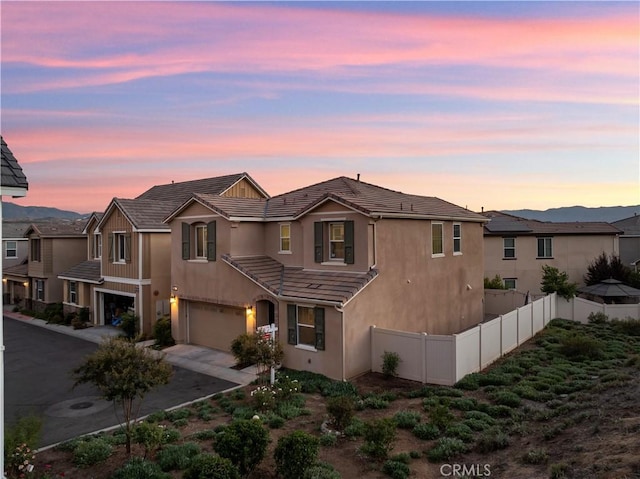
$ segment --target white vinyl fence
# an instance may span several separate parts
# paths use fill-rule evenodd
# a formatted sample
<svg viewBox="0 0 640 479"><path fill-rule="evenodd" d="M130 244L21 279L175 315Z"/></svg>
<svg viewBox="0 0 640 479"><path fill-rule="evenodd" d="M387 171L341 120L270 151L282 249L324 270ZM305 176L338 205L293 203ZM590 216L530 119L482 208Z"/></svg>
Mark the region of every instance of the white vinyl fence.
<svg viewBox="0 0 640 479"><path fill-rule="evenodd" d="M584 323L588 322L588 316L592 313L602 312L611 319L623 319L627 318L640 319L640 304L603 304L586 300L585 299L576 297L568 301L562 298L558 298L557 303L557 315L561 318L577 321Z"/></svg>
<svg viewBox="0 0 640 479"><path fill-rule="evenodd" d="M371 355L372 372L382 372L383 355L385 351L398 353L401 360L397 372L399 377L431 384L452 385L470 373L479 371L532 337L543 328L554 318L559 316L556 309L557 298L554 293L458 334L448 335L429 335L425 333L412 333L371 327Z"/></svg>

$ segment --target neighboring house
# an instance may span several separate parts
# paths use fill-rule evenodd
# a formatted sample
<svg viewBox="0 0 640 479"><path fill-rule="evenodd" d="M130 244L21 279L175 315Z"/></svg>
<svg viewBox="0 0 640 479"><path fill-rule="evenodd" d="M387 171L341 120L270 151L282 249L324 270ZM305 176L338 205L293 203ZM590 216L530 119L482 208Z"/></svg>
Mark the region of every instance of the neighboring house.
<svg viewBox="0 0 640 479"><path fill-rule="evenodd" d="M26 290L25 282L28 284L27 269L28 247L28 238L25 237L25 233L31 224L19 221L9 221L5 220L2 224L2 251L3 295L4 293L3 302L6 304L18 304L25 298Z"/></svg>
<svg viewBox="0 0 640 479"><path fill-rule="evenodd" d="M613 222L611 224L622 231L619 241L619 255L622 263L630 267L636 271L640 271L640 215L637 214L628 218Z"/></svg>
<svg viewBox="0 0 640 479"><path fill-rule="evenodd" d="M67 291L75 293L75 303L70 296L65 299L68 307L89 307L95 324L109 324L126 312L134 313L140 318L139 331L151 335L153 326L158 318L169 313L169 299L171 294L170 265L170 228L163 220L178 206L183 203L195 193L205 193L216 196L267 197L266 193L245 173L155 186L134 199L113 198L103 214L92 214L84 231L88 239L88 248L83 249L84 259L59 276L65 281Z"/></svg>
<svg viewBox="0 0 640 479"><path fill-rule="evenodd" d="M548 265L568 274L570 281L583 285L583 279L589 265L603 252L609 255L619 253L619 229L607 223L601 222L545 222L527 219L495 211L490 211L482 214L490 220L484 227L485 277L491 279L499 275L508 289L516 290L525 295L528 291L533 299L541 296L542 265Z"/></svg>
<svg viewBox="0 0 640 479"><path fill-rule="evenodd" d="M83 221L52 220L46 223L34 223L24 232L29 241L29 248L27 269L28 283L26 295L27 301L26 308L41 312L50 304L63 302L64 294L64 282L57 276L86 257L86 237L83 233L84 225Z"/></svg>
<svg viewBox="0 0 640 479"><path fill-rule="evenodd" d="M2 223L2 228L0 231L3 251L0 257L0 268L3 274L3 294L0 300L0 309L7 293L14 298L19 296L24 297L25 289L24 280L19 282L19 286L15 287L15 284L10 284L8 280L4 282L5 276L5 268L20 266L20 258L22 254L21 248L23 247L17 237L19 233L13 230L9 231L5 230L4 222L2 218L2 205L1 201L3 196L20 197L26 196L28 188L28 183L25 175L17 160L9 148L3 137L0 136L0 156L1 164L0 187L0 223ZM15 255L12 247L15 240Z"/></svg>
<svg viewBox="0 0 640 479"><path fill-rule="evenodd" d="M229 350L232 340L240 334L255 331L256 327L274 323L285 350L284 366L316 372L338 379L346 379L371 370L371 326L432 334L448 334L462 331L483 321L483 225L487 220L482 216L437 198L408 195L345 177L340 177L267 199L222 198L203 194L194 195L166 219L171 228L172 331L176 341Z"/></svg>

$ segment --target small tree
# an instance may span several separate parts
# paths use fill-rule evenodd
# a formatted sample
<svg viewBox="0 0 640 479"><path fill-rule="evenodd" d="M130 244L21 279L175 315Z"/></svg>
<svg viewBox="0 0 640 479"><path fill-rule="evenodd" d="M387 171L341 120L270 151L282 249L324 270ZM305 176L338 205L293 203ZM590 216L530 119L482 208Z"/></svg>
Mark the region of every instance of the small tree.
<svg viewBox="0 0 640 479"><path fill-rule="evenodd" d="M274 451L274 457L276 465L276 471L277 475L286 479L298 479L302 477L307 469L315 465L317 461L319 449L319 442L317 438L301 430L296 430L290 434L280 437Z"/></svg>
<svg viewBox="0 0 640 479"><path fill-rule="evenodd" d="M577 291L577 283L573 283L569 282L568 274L565 272L560 272L557 268L547 265L542 265L543 275L541 285L541 290L546 293L550 294L554 292L558 292L558 295L568 300L574 297Z"/></svg>
<svg viewBox="0 0 640 479"><path fill-rule="evenodd" d="M214 449L220 456L230 460L238 469L240 475L244 477L250 474L262 460L266 452L269 441L269 435L267 431L259 420L250 419L246 420L235 420L219 433L214 443Z"/></svg>
<svg viewBox="0 0 640 479"><path fill-rule="evenodd" d="M487 289L507 289L500 275L496 274L494 278L490 280L489 278L485 277L484 280L484 288Z"/></svg>
<svg viewBox="0 0 640 479"><path fill-rule="evenodd" d="M96 351L87 357L84 363L72 371L76 385L86 383L92 383L99 389L104 399L121 405L126 438L126 451L130 455L131 447L132 431L145 395L151 390L157 387L168 383L172 374L172 368L164 359L163 355L156 355L149 349L136 347L135 343L118 338L111 338L102 342Z"/></svg>
<svg viewBox="0 0 640 479"><path fill-rule="evenodd" d="M587 272L584 277L585 285L592 285L597 284L607 279L615 279L627 284L631 283L632 270L621 261L619 256L613 254L609 256L603 251L598 257L593 260L587 268Z"/></svg>

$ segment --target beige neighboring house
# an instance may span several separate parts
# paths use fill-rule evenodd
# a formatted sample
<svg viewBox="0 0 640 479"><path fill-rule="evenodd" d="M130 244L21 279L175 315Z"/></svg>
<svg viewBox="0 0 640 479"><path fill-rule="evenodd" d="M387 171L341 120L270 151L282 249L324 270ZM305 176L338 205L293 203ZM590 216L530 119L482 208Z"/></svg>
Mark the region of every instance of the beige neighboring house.
<svg viewBox="0 0 640 479"><path fill-rule="evenodd" d="M29 241L29 249L27 269L28 283L26 295L26 308L36 311L42 311L50 304L63 302L64 292L64 283L58 275L83 259L86 255L86 237L83 233L84 221L71 222L67 220L52 221L45 223L34 223L24 232Z"/></svg>
<svg viewBox="0 0 640 479"><path fill-rule="evenodd" d="M483 321L483 230L485 217L437 198L404 194L344 176L269 198L246 199L197 194L187 201L166 218L171 230L172 331L177 342L195 344L228 351L232 340L242 333L254 331L256 327L274 324L285 350L284 366L320 373L336 379L348 379L371 370L371 326L432 334L448 334L462 331Z"/></svg>
<svg viewBox="0 0 640 479"><path fill-rule="evenodd" d="M529 292L533 300L544 295L541 290L542 266L548 265L568 274L570 281L583 285L583 279L589 265L603 252L608 255L619 254L619 237L621 230L605 222L546 222L527 219L495 211L490 211L482 214L490 220L484 227L485 257L484 263L485 277L491 279L499 275L507 288L520 292L523 297Z"/></svg>
<svg viewBox="0 0 640 479"><path fill-rule="evenodd" d="M18 304L22 305L27 291L25 283L27 283L28 239L24 234L31 223L20 221L10 221L6 220L2 222L2 256L3 292L3 304Z"/></svg>
<svg viewBox="0 0 640 479"><path fill-rule="evenodd" d="M83 250L84 258L59 276L65 281L67 292L75 291L75 301L69 295L65 299L65 307L88 307L94 324L109 324L126 312L135 313L140 319L140 332L151 335L153 326L160 317L169 314L169 300L171 293L170 242L171 238L169 226L163 221L176 207L183 203L195 193L204 193L215 196L265 197L266 193L245 173L155 186L133 199L114 198L103 213L94 213L89 219L84 232L89 242Z"/></svg>
<svg viewBox="0 0 640 479"><path fill-rule="evenodd" d="M619 254L621 262L635 271L640 271L640 215L637 214L633 216L610 223L621 231L619 242Z"/></svg>

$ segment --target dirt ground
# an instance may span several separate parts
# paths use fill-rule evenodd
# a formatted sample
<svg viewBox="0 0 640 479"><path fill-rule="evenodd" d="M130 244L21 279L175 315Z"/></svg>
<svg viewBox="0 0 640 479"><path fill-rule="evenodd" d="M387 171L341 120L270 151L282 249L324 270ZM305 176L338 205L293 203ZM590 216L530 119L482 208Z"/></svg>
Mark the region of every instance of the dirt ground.
<svg viewBox="0 0 640 479"><path fill-rule="evenodd" d="M595 406L591 405L589 419L567 428L551 439L544 439L542 431L563 418L554 418L544 422L526 422L526 429L519 435L510 436L510 444L506 449L489 453L469 452L447 463L430 463L425 456L410 461L411 477L420 478L467 477L486 477L512 479L540 479L549 477L585 479L640 479L640 373L635 378L622 386L604 390ZM413 410L425 415L421 398L407 398L404 393L421 388L422 384L395 378L387 379L378 374L370 373L352 381L362 396L368 393L396 392L399 397L386 409L366 409L357 412L357 417L365 421L379 417L390 417L399 410ZM42 451L37 455L34 478L46 470L51 478L108 479L126 460L123 448L119 448L107 461L91 468L77 468L71 461L71 454L53 449ZM320 447L320 459L331 464L346 479L356 478L369 479L390 477L381 472L381 464L368 458L358 451L363 439L341 438L335 446ZM311 413L288 421L281 429L269 429L271 440L268 451L263 461L249 477L253 479L271 479L276 477L273 451L279 437L295 430L304 430L319 437L321 425L326 416L326 399L318 394L306 395L305 407ZM418 440L409 430L398 429L392 454L415 451L422 453L428 450L435 442ZM188 424L180 429L182 439L197 431L210 429L229 420L229 416L221 412L207 422L192 416ZM548 452L548 460L539 465L527 465L522 462L523 452L541 447ZM564 464L563 474L554 476L553 465ZM211 441L201 441L201 445L205 451L212 451ZM143 451L136 445L132 454L142 456ZM466 476L458 469L457 476L454 467L466 467ZM183 472L174 472L173 477L181 479ZM464 393L469 396L483 394L475 391ZM248 386L247 398L252 387Z"/></svg>

